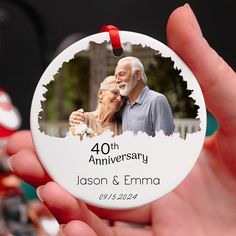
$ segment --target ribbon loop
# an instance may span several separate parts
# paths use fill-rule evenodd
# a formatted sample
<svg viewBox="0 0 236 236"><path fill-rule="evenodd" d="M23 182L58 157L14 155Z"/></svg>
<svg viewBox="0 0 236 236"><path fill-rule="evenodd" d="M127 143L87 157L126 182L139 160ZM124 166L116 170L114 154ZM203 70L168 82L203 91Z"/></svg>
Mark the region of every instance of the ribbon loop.
<svg viewBox="0 0 236 236"><path fill-rule="evenodd" d="M116 56L121 56L123 52L123 49L121 45L119 33L119 28L115 27L117 26L109 25L105 25L101 28L100 32L109 32L110 37L113 51L113 54Z"/></svg>

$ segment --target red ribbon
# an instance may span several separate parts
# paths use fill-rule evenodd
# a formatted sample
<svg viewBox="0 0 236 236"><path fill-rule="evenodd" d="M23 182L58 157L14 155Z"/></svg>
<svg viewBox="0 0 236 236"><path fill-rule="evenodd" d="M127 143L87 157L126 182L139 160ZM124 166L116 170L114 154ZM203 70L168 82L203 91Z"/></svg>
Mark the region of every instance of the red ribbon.
<svg viewBox="0 0 236 236"><path fill-rule="evenodd" d="M115 27L117 26L110 25L106 25L101 28L100 32L109 32L110 37L113 50L113 54L116 56L120 56L123 52L123 47L122 49L119 33L119 28Z"/></svg>

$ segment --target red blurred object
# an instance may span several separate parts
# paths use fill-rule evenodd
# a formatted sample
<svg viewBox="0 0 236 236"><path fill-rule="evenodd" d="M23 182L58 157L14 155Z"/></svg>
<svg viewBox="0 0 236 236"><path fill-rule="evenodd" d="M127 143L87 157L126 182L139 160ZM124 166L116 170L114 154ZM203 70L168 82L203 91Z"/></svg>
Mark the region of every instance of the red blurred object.
<svg viewBox="0 0 236 236"><path fill-rule="evenodd" d="M19 114L17 110L12 104L10 97L5 91L3 88L0 88L0 193L2 194L6 194L9 189L13 189L19 187L20 182L16 176L14 176L9 167L7 162L8 158L6 151L6 150L8 139L15 131L17 131L21 123L21 119Z"/></svg>
<svg viewBox="0 0 236 236"><path fill-rule="evenodd" d="M113 54L116 56L121 56L123 52L123 50L120 39L119 32L120 29L115 26L111 25L104 25L100 30L100 32L109 32L110 37L113 50Z"/></svg>
<svg viewBox="0 0 236 236"><path fill-rule="evenodd" d="M11 100L9 96L4 90L4 89L0 87L0 141L1 139L1 138L5 138L9 136L15 132L19 127L21 123L21 119L19 114L16 108L12 105Z"/></svg>
<svg viewBox="0 0 236 236"><path fill-rule="evenodd" d="M16 131L14 130L10 130L2 126L0 126L0 136L1 138L8 137L14 133Z"/></svg>

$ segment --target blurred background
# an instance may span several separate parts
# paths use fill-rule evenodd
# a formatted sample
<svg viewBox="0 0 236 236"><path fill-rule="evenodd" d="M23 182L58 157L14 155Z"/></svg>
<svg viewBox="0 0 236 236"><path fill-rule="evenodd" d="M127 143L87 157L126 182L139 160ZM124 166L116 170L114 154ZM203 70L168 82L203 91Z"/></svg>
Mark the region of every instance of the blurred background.
<svg viewBox="0 0 236 236"><path fill-rule="evenodd" d="M3 87L11 97L13 103L18 109L22 118L22 124L20 129L29 129L29 121L31 100L36 86L42 74L48 65L58 53L71 43L86 36L99 32L101 26L108 24L112 24L118 27L122 30L133 31L148 35L165 43L166 41L166 24L169 16L174 9L184 4L186 1L174 0L167 0L163 1L153 0L140 1L130 0L120 0L116 2L112 2L107 0L99 1L85 1L69 0L65 1L53 0L48 1L44 0L0 0L0 87ZM198 1L190 0L189 3L198 18L204 36L212 47L226 60L235 71L236 65L235 49L236 35L234 25L236 21L236 2L232 0L218 1L211 0L205 1ZM208 112L208 120L207 135L209 135L217 129L217 123L214 117ZM27 185L24 182L21 186L27 199L35 199L35 192ZM56 235L55 230L49 235Z"/></svg>
<svg viewBox="0 0 236 236"><path fill-rule="evenodd" d="M22 124L21 129L29 129L29 121L30 105L34 90L44 70L60 50L62 42L69 36L74 34L78 34L82 37L99 32L102 25L107 24L112 24L123 30L138 32L151 36L165 43L166 41L166 24L169 16L172 11L179 6L183 5L186 1L170 0L160 1L152 0L148 0L144 2L139 2L132 0L121 0L115 4L111 4L111 1L106 0L100 1L80 1L72 0L64 1L52 0L48 1L24 0L0 0L0 77L1 85L9 93L12 98L13 102L20 111L22 118ZM217 1L210 0L208 1L189 1L200 23L204 36L213 48L234 68L236 67L236 60L234 50L236 39L236 35L232 29L236 20L236 4L233 0Z"/></svg>

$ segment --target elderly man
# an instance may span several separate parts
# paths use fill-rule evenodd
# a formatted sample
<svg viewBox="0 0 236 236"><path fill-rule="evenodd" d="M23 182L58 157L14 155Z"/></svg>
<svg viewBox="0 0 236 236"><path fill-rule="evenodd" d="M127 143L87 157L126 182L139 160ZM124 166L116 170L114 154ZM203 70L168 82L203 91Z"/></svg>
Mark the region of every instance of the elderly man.
<svg viewBox="0 0 236 236"><path fill-rule="evenodd" d="M165 135L170 135L174 132L174 127L173 116L171 111L170 106L165 96L149 89L146 84L147 80L143 65L139 59L134 57L126 57L119 60L116 67L115 72L116 81L119 87L120 95L128 97L122 115L122 131L133 131L135 134L139 131L145 132L151 136L155 136L156 131L164 130L163 131Z"/></svg>

